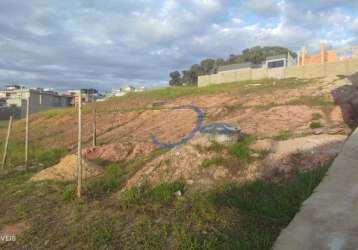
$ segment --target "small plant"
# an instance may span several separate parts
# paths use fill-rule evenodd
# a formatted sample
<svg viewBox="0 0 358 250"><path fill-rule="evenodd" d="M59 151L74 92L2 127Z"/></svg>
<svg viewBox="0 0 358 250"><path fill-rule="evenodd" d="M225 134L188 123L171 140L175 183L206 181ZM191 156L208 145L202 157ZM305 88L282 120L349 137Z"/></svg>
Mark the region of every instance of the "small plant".
<svg viewBox="0 0 358 250"><path fill-rule="evenodd" d="M280 141L287 140L293 136L292 132L288 130L285 130L281 131L276 135L272 138L275 140Z"/></svg>
<svg viewBox="0 0 358 250"><path fill-rule="evenodd" d="M173 199L174 197L174 193L178 192L179 191L183 191L184 187L184 183L182 182L176 181L178 182L166 183L162 183L152 189L149 193L149 198L154 201L167 202Z"/></svg>
<svg viewBox="0 0 358 250"><path fill-rule="evenodd" d="M323 125L318 121L313 121L315 122L311 122L309 126L310 126L311 129L314 129L323 127Z"/></svg>
<svg viewBox="0 0 358 250"><path fill-rule="evenodd" d="M145 191L146 188L145 188L142 186L138 187L133 187L128 190L124 191L121 195L121 199L124 201L131 202L136 202L140 201L144 199L146 194Z"/></svg>
<svg viewBox="0 0 358 250"><path fill-rule="evenodd" d="M218 153L222 153L224 151L225 147L224 145L219 143L215 141L212 141L211 145L208 147L207 148L208 151L212 151Z"/></svg>
<svg viewBox="0 0 358 250"><path fill-rule="evenodd" d="M248 163L252 160L250 154L250 150L249 146L252 140L248 137L243 140L229 147L229 152L232 156L236 157L242 161L246 163Z"/></svg>
<svg viewBox="0 0 358 250"><path fill-rule="evenodd" d="M86 186L87 192L88 194L93 195L112 192L116 190L120 187L121 181L122 170L120 166L116 164L111 165L106 168L104 175L94 180L89 182L87 188Z"/></svg>
<svg viewBox="0 0 358 250"><path fill-rule="evenodd" d="M76 185L72 184L68 185L63 193L63 197L64 201L70 202L68 201L74 200L76 192Z"/></svg>
<svg viewBox="0 0 358 250"><path fill-rule="evenodd" d="M179 181L171 182L172 183L166 182L162 183L152 188L147 185L143 185L138 187L133 187L126 191L122 193L121 198L125 201L133 203L139 203L145 201L168 202L174 198L174 194L179 191L183 191L184 187L184 183Z"/></svg>
<svg viewBox="0 0 358 250"><path fill-rule="evenodd" d="M206 168L210 168L208 167L214 166L223 165L225 161L223 157L217 156L219 157L215 157L211 159L206 159L202 162L201 167Z"/></svg>
<svg viewBox="0 0 358 250"><path fill-rule="evenodd" d="M312 116L312 120L318 120L322 118L322 115L319 113L313 113Z"/></svg>

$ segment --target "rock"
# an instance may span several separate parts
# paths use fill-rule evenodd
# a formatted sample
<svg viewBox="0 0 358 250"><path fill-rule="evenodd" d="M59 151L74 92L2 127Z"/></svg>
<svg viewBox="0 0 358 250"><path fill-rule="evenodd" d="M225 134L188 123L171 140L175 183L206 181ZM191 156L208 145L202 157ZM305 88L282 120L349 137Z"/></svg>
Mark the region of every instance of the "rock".
<svg viewBox="0 0 358 250"><path fill-rule="evenodd" d="M238 141L240 137L240 127L225 123L214 123L204 126L200 129L200 133L209 137L209 139L213 140L219 143L228 144L234 143Z"/></svg>
<svg viewBox="0 0 358 250"><path fill-rule="evenodd" d="M332 128L334 129L330 129L326 132L330 135L341 134L343 134L345 133L344 129L340 128Z"/></svg>
<svg viewBox="0 0 358 250"><path fill-rule="evenodd" d="M321 128L317 129L314 129L313 132L314 135L318 135L323 134L324 130Z"/></svg>
<svg viewBox="0 0 358 250"><path fill-rule="evenodd" d="M271 139L264 139L262 140L258 140L254 142L254 143L250 145L250 149L256 151L270 151L273 144L273 140Z"/></svg>

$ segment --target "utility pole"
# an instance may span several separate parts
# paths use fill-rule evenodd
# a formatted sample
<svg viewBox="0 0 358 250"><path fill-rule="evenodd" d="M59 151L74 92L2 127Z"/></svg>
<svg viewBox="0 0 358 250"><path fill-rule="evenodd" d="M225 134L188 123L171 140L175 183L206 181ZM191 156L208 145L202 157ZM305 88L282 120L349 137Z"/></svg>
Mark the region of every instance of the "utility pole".
<svg viewBox="0 0 358 250"><path fill-rule="evenodd" d="M9 140L12 124L12 118L14 117L10 116L9 118L9 122L8 127L6 139L5 143L3 156L2 163L2 170L6 169L5 168L6 161L7 155L8 142Z"/></svg>
<svg viewBox="0 0 358 250"><path fill-rule="evenodd" d="M28 154L29 144L28 146L29 140L29 117L30 103L29 105L30 99L30 92L29 90L26 104L26 123L25 140L25 167L27 171L28 169Z"/></svg>
<svg viewBox="0 0 358 250"><path fill-rule="evenodd" d="M82 98L81 91L80 89L78 96L78 104L77 102L78 110L78 139L77 166L77 197L80 198L81 198L82 178L82 144L81 146L82 138L82 126L81 128L82 122Z"/></svg>

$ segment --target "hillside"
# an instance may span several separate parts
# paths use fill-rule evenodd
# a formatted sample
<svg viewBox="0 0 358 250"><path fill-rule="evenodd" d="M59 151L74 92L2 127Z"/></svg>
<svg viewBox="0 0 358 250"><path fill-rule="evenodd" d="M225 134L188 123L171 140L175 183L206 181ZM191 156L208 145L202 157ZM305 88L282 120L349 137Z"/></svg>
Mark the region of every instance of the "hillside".
<svg viewBox="0 0 358 250"><path fill-rule="evenodd" d="M73 181L64 178L45 181L30 181L43 169L58 163L62 157L75 152L77 135L76 113L74 108L49 111L32 115L30 121L30 152L31 168L27 173L21 165L23 161L24 120L16 121L12 132L6 171L0 175L0 183L4 191L0 195L0 210L5 212L0 219L0 232L17 232L18 241L5 243L4 248L13 249L25 248L44 249L53 246L58 249L70 248L77 249L95 248L104 249L270 249L280 230L287 225L319 182L347 136L357 124L357 78L336 77L328 79L301 80L295 79L251 81L210 86L201 88L189 87L169 88L136 93L96 104L98 147L91 147L93 105L86 105L84 109L84 156L89 165L93 164L101 170L84 181L84 198L79 202L75 197L75 186ZM199 106L204 112L204 124L222 122L239 125L244 135L243 139L232 145L228 146L213 142L198 134L188 142L171 149L160 149L150 141L150 134L154 133L159 140L169 143L176 142L196 125L196 116L191 109L171 110L175 107L189 104ZM1 122L0 135L2 148L5 136L7 124Z"/></svg>

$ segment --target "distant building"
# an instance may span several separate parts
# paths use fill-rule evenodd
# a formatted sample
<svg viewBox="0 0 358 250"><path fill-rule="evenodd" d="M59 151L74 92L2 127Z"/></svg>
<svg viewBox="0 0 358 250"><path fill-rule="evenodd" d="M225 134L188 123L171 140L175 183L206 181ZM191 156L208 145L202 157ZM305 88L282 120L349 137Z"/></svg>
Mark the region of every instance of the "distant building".
<svg viewBox="0 0 358 250"><path fill-rule="evenodd" d="M108 93L106 97L108 98L113 97L118 97L126 95L127 93L134 92L142 92L146 89L143 87L141 87L137 88L133 86L129 85L127 86L122 88L114 89L109 93Z"/></svg>
<svg viewBox="0 0 358 250"><path fill-rule="evenodd" d="M63 94L71 98L71 105L75 105L76 106L78 102L78 96L81 91L82 101L82 103L87 103L94 102L95 100L100 98L98 90L91 88L87 89L69 90Z"/></svg>
<svg viewBox="0 0 358 250"><path fill-rule="evenodd" d="M219 72L230 71L234 71L253 68L259 68L263 66L260 64L256 64L249 62L244 62L246 63L233 64L229 65L219 66L217 70Z"/></svg>
<svg viewBox="0 0 358 250"><path fill-rule="evenodd" d="M3 108L0 113L0 119L7 119L8 113L8 109L12 108L12 113L15 114L16 118L23 117L26 113L26 103L29 99L29 109L30 113L33 113L46 110L52 108L69 106L71 99L66 96L60 95L56 92L52 91L45 91L41 88L35 89L30 89L17 85L7 85L4 89L0 91L0 97L2 100L2 106ZM4 105L4 99L6 103Z"/></svg>
<svg viewBox="0 0 358 250"><path fill-rule="evenodd" d="M320 52L319 54L311 55L307 55L307 49L305 48L301 49L298 56L298 65L300 66L304 66L304 65L321 63L330 62L334 62L338 61L337 51L333 50L327 50L325 44L321 42L320 47Z"/></svg>
<svg viewBox="0 0 358 250"><path fill-rule="evenodd" d="M296 60L292 57L290 53L286 53L288 54L284 54L273 56L271 56L266 58L265 67L268 68L272 68L287 67L296 65Z"/></svg>

